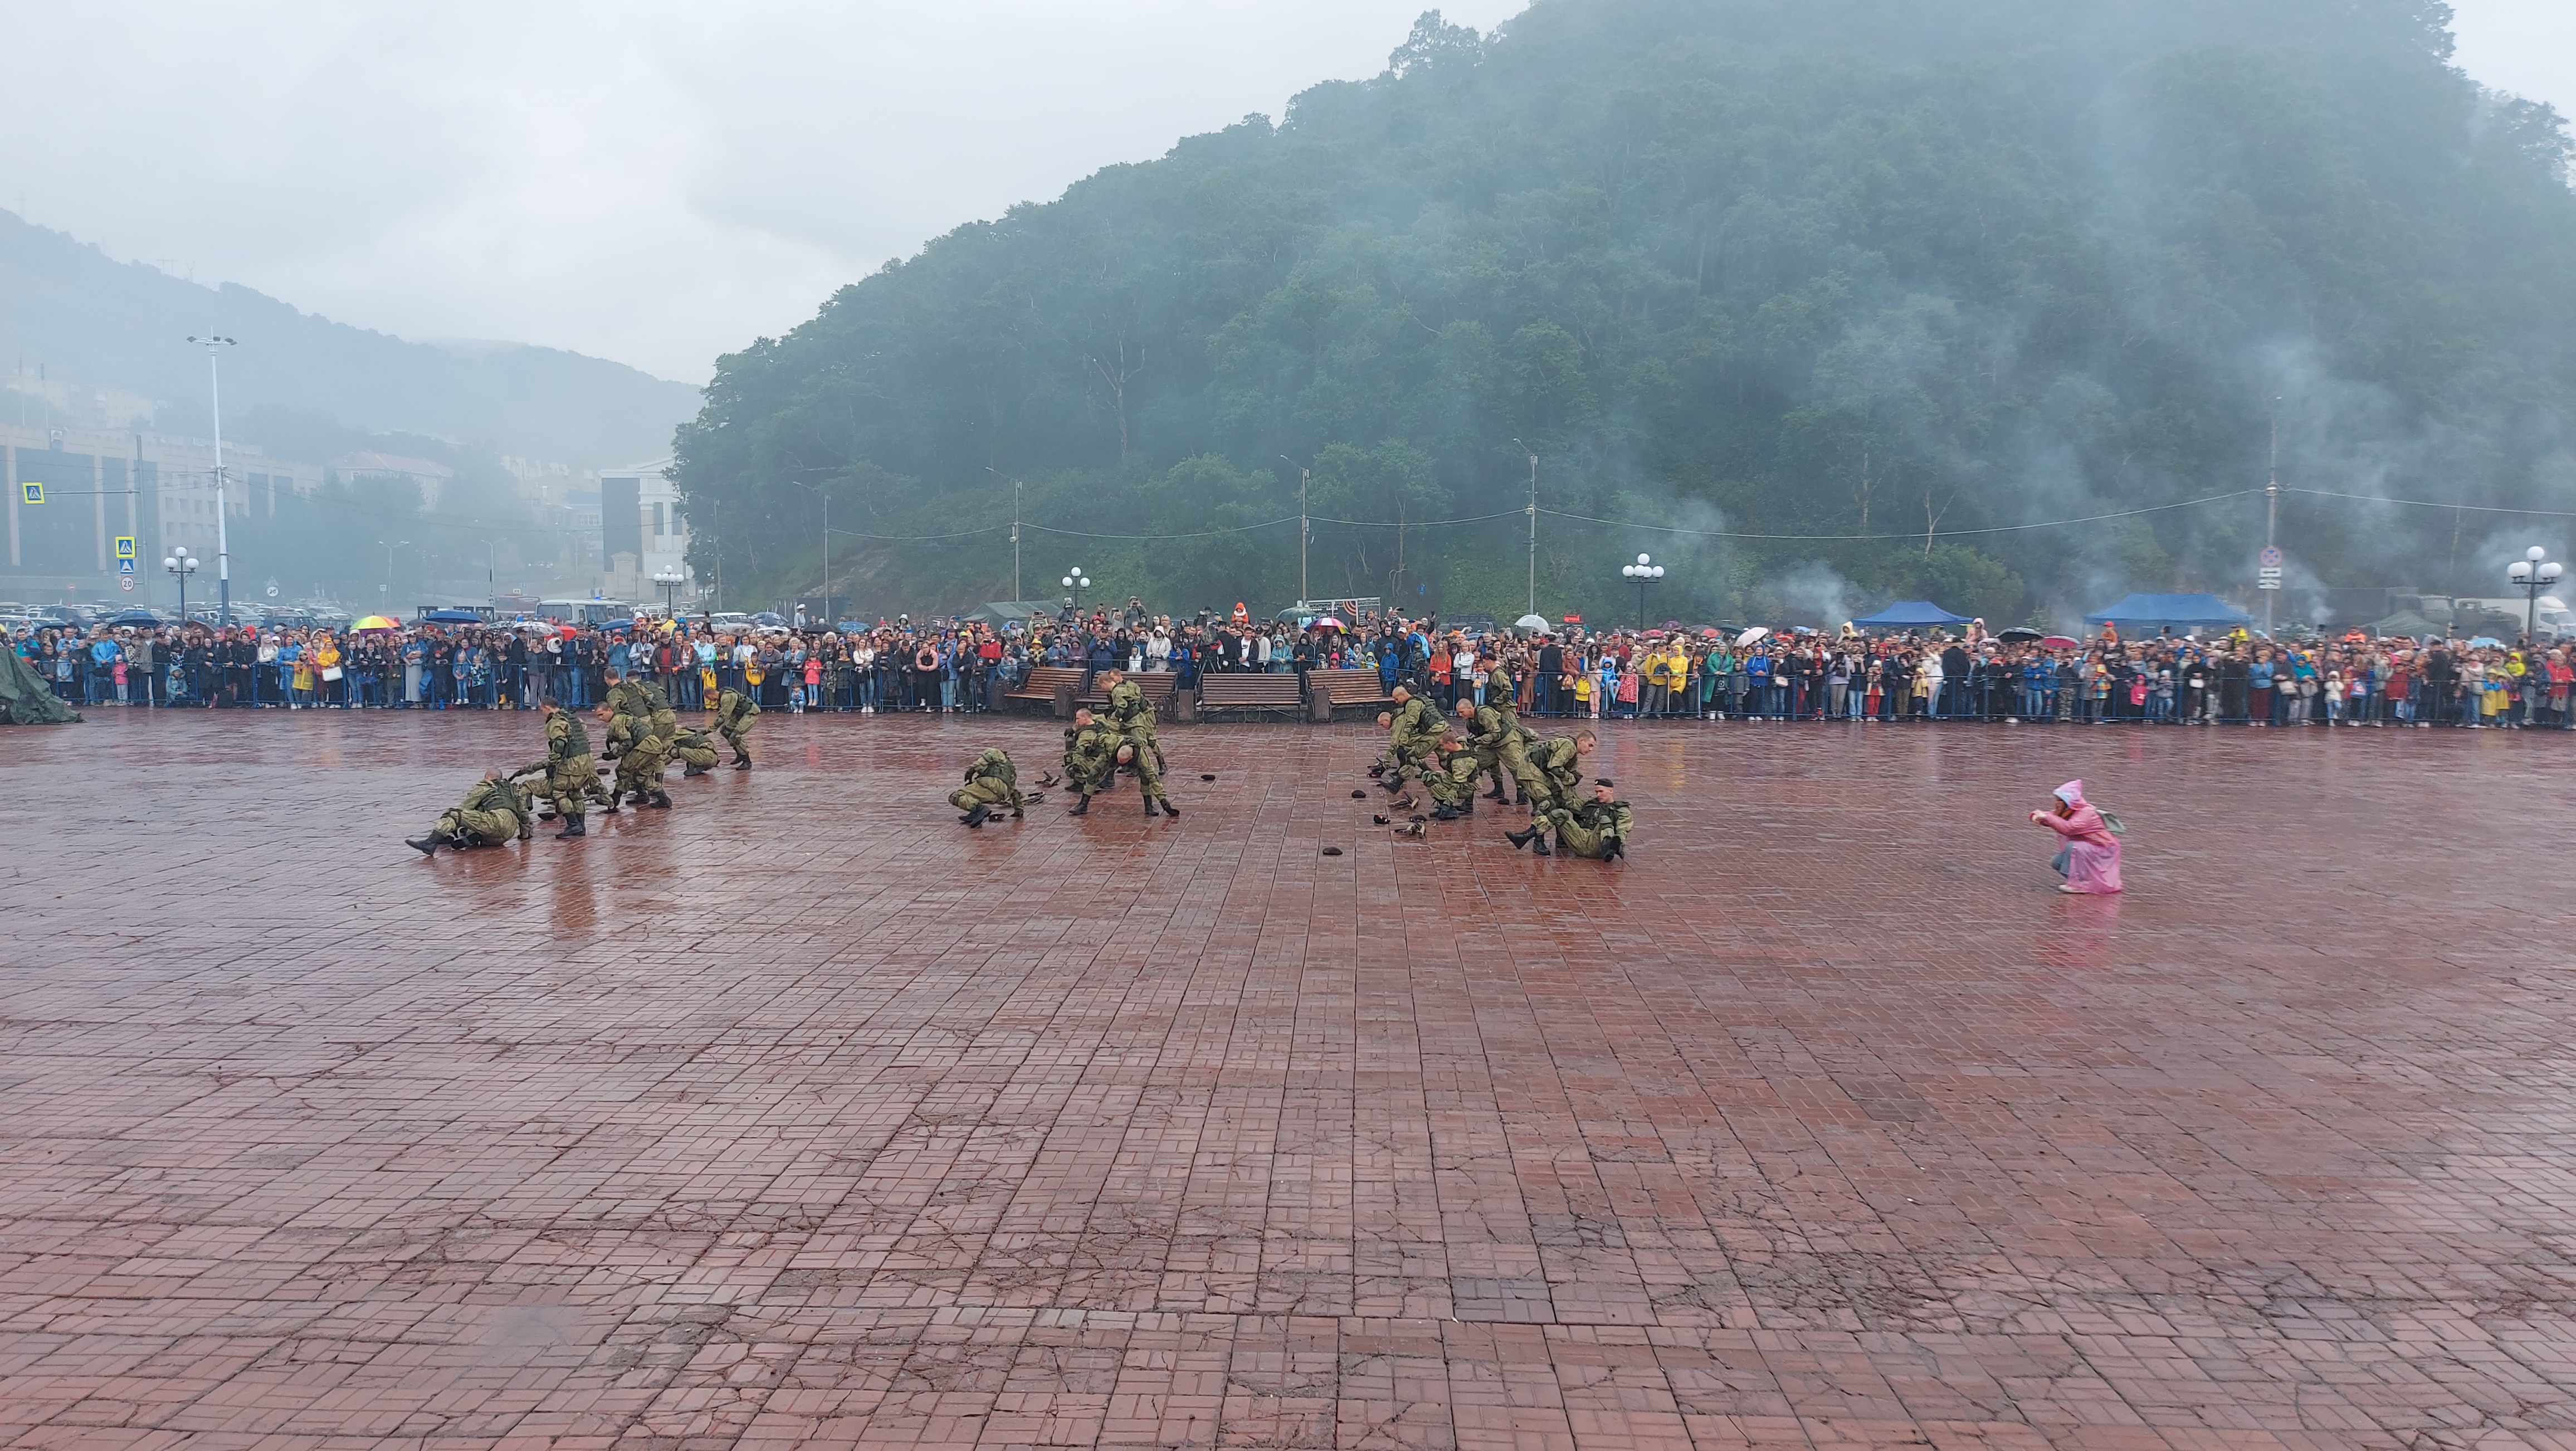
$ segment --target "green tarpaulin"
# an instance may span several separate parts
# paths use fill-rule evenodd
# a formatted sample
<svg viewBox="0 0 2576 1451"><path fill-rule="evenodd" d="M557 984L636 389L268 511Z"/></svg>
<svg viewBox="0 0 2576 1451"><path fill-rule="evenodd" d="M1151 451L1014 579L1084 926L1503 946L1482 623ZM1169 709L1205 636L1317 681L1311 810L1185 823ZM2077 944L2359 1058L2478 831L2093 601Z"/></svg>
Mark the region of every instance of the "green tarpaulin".
<svg viewBox="0 0 2576 1451"><path fill-rule="evenodd" d="M0 723L31 724L77 722L83 718L54 694L32 668L11 649L0 645Z"/></svg>

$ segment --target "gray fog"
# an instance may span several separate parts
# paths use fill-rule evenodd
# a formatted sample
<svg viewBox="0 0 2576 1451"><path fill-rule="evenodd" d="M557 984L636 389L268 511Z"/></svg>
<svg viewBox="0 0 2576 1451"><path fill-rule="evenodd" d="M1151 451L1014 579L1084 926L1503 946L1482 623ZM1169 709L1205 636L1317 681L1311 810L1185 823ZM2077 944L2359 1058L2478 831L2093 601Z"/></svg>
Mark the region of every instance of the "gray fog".
<svg viewBox="0 0 2576 1451"><path fill-rule="evenodd" d="M113 0L67 5L8 0L14 53L51 59L13 68L10 105L22 143L0 154L0 202L38 223L204 283L235 281L339 320L420 340L490 338L575 349L697 384L719 354L802 321L830 291L963 222L1052 195L1100 166L1155 157L1179 137L1264 111L1318 80L1374 75L1423 0L954 0L942 5L746 0L720 6L563 0L357 6L301 0L207 6ZM2562 0L2460 0L2460 63L2485 83L2576 109L2576 9ZM1515 0L1449 0L1449 20L1488 29L1520 8Z"/></svg>

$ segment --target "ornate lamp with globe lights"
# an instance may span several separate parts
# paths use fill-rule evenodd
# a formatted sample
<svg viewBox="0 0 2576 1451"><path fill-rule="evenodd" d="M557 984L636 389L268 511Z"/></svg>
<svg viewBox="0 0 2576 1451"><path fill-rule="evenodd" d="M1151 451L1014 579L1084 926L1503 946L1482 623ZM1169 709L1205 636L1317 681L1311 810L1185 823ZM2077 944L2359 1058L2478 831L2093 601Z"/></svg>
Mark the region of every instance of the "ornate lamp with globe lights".
<svg viewBox="0 0 2576 1451"><path fill-rule="evenodd" d="M1622 566L1622 575L1636 582L1639 588L1639 629L1641 636L1646 627L1646 586L1661 580L1665 574L1665 568L1652 562L1651 555L1640 553L1634 564Z"/></svg>
<svg viewBox="0 0 2576 1451"><path fill-rule="evenodd" d="M2508 578L2514 584L2525 589L2527 597L2525 644L2533 643L2536 638L2537 601L2543 590L2560 579L2564 568L2559 562L2546 560L2544 547L2535 545L2526 550L2525 557L2512 563L2508 569Z"/></svg>
<svg viewBox="0 0 2576 1451"><path fill-rule="evenodd" d="M179 618L184 623L188 618L186 606L186 580L199 568L200 560L190 555L189 551L183 547L178 547L163 560L164 568L177 580L179 599Z"/></svg>

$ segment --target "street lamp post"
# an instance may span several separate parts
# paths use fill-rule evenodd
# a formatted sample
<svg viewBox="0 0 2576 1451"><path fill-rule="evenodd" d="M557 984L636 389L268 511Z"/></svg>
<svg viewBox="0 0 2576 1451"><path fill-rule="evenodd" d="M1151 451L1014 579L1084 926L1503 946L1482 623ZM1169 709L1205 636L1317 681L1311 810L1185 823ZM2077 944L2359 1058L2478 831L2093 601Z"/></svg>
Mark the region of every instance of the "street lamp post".
<svg viewBox="0 0 2576 1451"><path fill-rule="evenodd" d="M666 597L666 619L676 620L676 598L678 590L686 583L686 575L679 571L665 568L652 575L652 582L664 592Z"/></svg>
<svg viewBox="0 0 2576 1451"><path fill-rule="evenodd" d="M179 604L179 618L183 627L188 619L186 605L186 581L199 568L199 560L191 556L185 547L177 547L164 560L164 567L177 581Z"/></svg>
<svg viewBox="0 0 2576 1451"><path fill-rule="evenodd" d="M390 617L395 613L391 590L393 579L394 551L409 544L409 541L376 541L377 545L387 550L387 574L384 589L384 613Z"/></svg>
<svg viewBox="0 0 2576 1451"><path fill-rule="evenodd" d="M1622 566L1622 574L1636 583L1639 589L1639 632L1643 633L1646 627L1646 586L1664 578L1665 567L1652 563L1650 555L1641 553L1634 564Z"/></svg>
<svg viewBox="0 0 2576 1451"><path fill-rule="evenodd" d="M834 612L832 607L831 570L832 565L830 541L829 512L830 502L828 492L820 486L789 480L795 486L816 494L822 500L822 572L823 610L827 623Z"/></svg>
<svg viewBox="0 0 2576 1451"><path fill-rule="evenodd" d="M1062 580L1063 587L1071 591L1077 623L1080 619L1081 603L1081 592L1092 584L1077 566L1070 569Z"/></svg>
<svg viewBox="0 0 2576 1451"><path fill-rule="evenodd" d="M214 441L214 476L218 497L217 533L218 537L219 626L230 627L227 480L221 439L219 357L221 349L237 345L236 339L211 334L203 337L191 335L186 341L205 347L209 358L210 388Z"/></svg>
<svg viewBox="0 0 2576 1451"><path fill-rule="evenodd" d="M2508 567L2508 577L2511 582L2527 591L2526 629L2524 639L2526 645L2536 642L2536 620L2537 600L2544 589L2562 577L2563 567L2559 562L2546 561L2544 547L2535 545L2527 549L2524 559L2516 561Z"/></svg>

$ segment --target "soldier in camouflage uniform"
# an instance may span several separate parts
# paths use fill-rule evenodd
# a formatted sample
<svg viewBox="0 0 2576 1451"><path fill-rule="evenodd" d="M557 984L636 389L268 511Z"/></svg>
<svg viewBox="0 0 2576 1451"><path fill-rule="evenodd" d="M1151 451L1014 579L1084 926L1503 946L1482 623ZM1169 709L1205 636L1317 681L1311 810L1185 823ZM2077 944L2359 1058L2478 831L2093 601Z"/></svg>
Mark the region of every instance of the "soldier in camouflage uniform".
<svg viewBox="0 0 2576 1451"><path fill-rule="evenodd" d="M1493 776L1492 800L1506 802L1502 784L1507 774L1515 782L1524 806L1534 800L1533 790L1545 794L1544 777L1528 762L1526 747L1533 735L1501 707L1475 704L1471 699L1461 698L1455 711L1467 730L1481 770Z"/></svg>
<svg viewBox="0 0 2576 1451"><path fill-rule="evenodd" d="M747 747L746 738L752 722L760 713L760 707L742 692L728 688L723 690L712 704L717 732L734 752L734 770L748 770L752 768L752 759Z"/></svg>
<svg viewBox="0 0 2576 1451"><path fill-rule="evenodd" d="M585 837L584 802L597 800L612 814L617 808L614 800L601 786L587 733L576 714L549 697L542 703L548 746L547 759L510 773L512 778L542 773L545 779L530 792L537 799L550 802L567 824L557 839Z"/></svg>
<svg viewBox="0 0 2576 1451"><path fill-rule="evenodd" d="M1125 745L1123 737L1101 725L1089 709L1077 709L1072 726L1065 730L1063 764L1066 785L1077 794L1077 802L1067 813L1076 816L1087 814L1091 796L1110 783Z"/></svg>
<svg viewBox="0 0 2576 1451"><path fill-rule="evenodd" d="M662 783L673 740L653 734L648 717L612 713L613 707L604 703L596 709L607 728L610 754L618 766L610 795L613 801L621 799L628 804L668 808L672 803Z"/></svg>
<svg viewBox="0 0 2576 1451"><path fill-rule="evenodd" d="M673 737L673 755L684 764L684 778L705 775L718 764L719 757L712 740L701 730L692 728L676 731Z"/></svg>
<svg viewBox="0 0 2576 1451"><path fill-rule="evenodd" d="M1548 739L1526 753L1528 764L1533 768L1535 784L1544 786L1544 792L1529 786L1534 818L1555 807L1573 808L1581 802L1582 760L1597 748L1597 737L1587 728L1568 736Z"/></svg>
<svg viewBox="0 0 2576 1451"><path fill-rule="evenodd" d="M1157 773L1168 766L1155 739L1155 715L1140 686L1128 679L1123 671L1111 668L1100 676L1107 687L1106 706L1109 726L1139 748L1139 756L1151 753Z"/></svg>
<svg viewBox="0 0 2576 1451"><path fill-rule="evenodd" d="M1552 825L1559 850L1587 859L1610 860L1624 856L1624 841L1633 831L1633 814L1628 804L1615 798L1613 782L1607 778L1596 779L1591 798L1571 809L1560 806L1548 810L1546 822L1534 821L1525 833L1509 833L1516 848L1526 842L1534 843L1538 855L1550 855L1543 833Z"/></svg>
<svg viewBox="0 0 2576 1451"><path fill-rule="evenodd" d="M456 849L483 846L498 846L514 840L526 840L532 833L533 808L519 789L502 771L494 770L469 789L460 805L443 814L430 833L419 839L406 840L406 844L431 857L443 845Z"/></svg>
<svg viewBox="0 0 2576 1451"><path fill-rule="evenodd" d="M1475 784L1483 767L1477 752L1462 732L1451 730L1444 733L1435 744L1433 760L1424 768L1424 780L1436 805L1431 817L1438 820L1451 820L1472 815L1475 801Z"/></svg>
<svg viewBox="0 0 2576 1451"><path fill-rule="evenodd" d="M1027 801L1017 787L1015 767L1004 750L993 748L984 751L965 769L963 786L949 795L949 803L964 812L959 820L969 828L978 828L988 819L1006 809L1012 818L1020 819Z"/></svg>
<svg viewBox="0 0 2576 1451"><path fill-rule="evenodd" d="M1420 773L1445 725L1434 708L1403 685L1397 685L1392 694L1396 704L1394 711L1384 718L1390 732L1388 750L1370 771L1390 793L1401 794L1407 779Z"/></svg>

